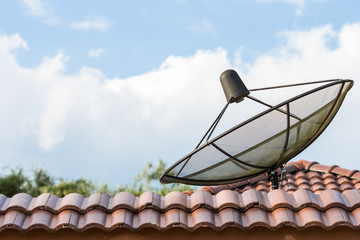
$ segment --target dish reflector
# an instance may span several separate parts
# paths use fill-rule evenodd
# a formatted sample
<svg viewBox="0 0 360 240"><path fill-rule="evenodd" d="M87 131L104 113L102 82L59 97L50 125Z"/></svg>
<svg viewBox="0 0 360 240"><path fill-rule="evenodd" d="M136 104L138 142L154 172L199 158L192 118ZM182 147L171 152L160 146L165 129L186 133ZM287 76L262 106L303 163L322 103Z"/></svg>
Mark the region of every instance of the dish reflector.
<svg viewBox="0 0 360 240"><path fill-rule="evenodd" d="M160 182L165 183L175 182L196 185L216 185L236 182L250 178L280 167L306 148L321 134L331 121L340 107L347 93L352 88L353 80L333 80L332 82L306 92L274 106L255 116L239 124L200 146L170 167L161 177Z"/></svg>

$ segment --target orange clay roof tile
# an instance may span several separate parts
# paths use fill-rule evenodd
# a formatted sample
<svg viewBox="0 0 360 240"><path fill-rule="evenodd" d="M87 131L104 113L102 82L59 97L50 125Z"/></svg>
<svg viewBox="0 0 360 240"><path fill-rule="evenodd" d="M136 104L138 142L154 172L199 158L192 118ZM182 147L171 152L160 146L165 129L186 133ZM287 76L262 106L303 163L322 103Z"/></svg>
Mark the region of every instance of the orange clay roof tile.
<svg viewBox="0 0 360 240"><path fill-rule="evenodd" d="M260 226L273 230L286 226L300 230L311 226L315 226L330 230L338 226L346 226L360 231L360 172L356 170L347 170L334 165L328 166L302 160L286 164L288 181L283 180L281 188L276 190L272 190L266 174L238 183L220 186L209 186L193 192L171 192L164 197L152 192L143 193L140 197L127 192L121 192L112 197L101 193L95 193L88 197L75 193L69 194L62 198L46 193L35 198L23 192L10 198L0 194L0 231L7 229L15 229L22 232L26 232L32 229L44 229L51 232L66 228L81 232L89 228L96 228L106 231L110 231L116 228L126 228L136 232L148 227L164 231L170 228L180 227L191 231L206 226L219 231L230 226L245 230Z"/></svg>

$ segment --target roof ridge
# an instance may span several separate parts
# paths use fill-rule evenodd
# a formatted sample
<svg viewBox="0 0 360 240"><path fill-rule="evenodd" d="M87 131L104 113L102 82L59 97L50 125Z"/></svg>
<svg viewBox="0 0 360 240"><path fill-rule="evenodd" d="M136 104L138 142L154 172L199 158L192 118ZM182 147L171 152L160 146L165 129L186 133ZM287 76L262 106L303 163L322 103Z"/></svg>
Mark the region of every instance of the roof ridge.
<svg viewBox="0 0 360 240"><path fill-rule="evenodd" d="M356 180L360 180L360 174L359 170L350 170L341 168L337 165L329 165L331 166L320 164L314 160L310 162L306 160L302 159L295 162L288 162L285 166L287 174L288 173L299 171L311 172L328 173L347 177ZM206 186L200 189L204 191L209 191L210 193L215 194L223 190L231 190L243 186L256 183L260 181L267 180L269 176L265 173L255 177L235 183L231 184L222 185L214 186ZM191 191L187 191L187 194L191 194ZM280 169L277 170L280 171Z"/></svg>
<svg viewBox="0 0 360 240"><path fill-rule="evenodd" d="M330 173L347 177L353 179L360 179L360 174L359 170L350 170L342 168L337 165L333 165L329 166L316 163L310 166L308 171L312 171L324 173Z"/></svg>

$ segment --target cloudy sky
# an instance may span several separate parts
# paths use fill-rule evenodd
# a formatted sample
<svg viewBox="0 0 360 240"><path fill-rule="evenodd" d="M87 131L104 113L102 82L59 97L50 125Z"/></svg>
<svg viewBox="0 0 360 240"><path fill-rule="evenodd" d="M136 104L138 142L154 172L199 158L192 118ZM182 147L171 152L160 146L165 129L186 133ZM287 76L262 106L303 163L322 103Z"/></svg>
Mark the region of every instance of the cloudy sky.
<svg viewBox="0 0 360 240"><path fill-rule="evenodd" d="M70 179L84 177L114 186L131 182L134 176L142 170L145 162L157 162L160 157L170 165L192 150L224 105L225 99L219 81L220 73L229 68L237 69L248 88L336 78L355 79L355 84L335 119L316 142L293 160L304 159L330 165L335 164L352 169L360 169L359 136L360 91L356 81L360 78L360 0L237 0L221 1L205 0L121 1L16 0L0 2L0 157L2 166L21 166L29 171L34 167L44 167L53 175ZM231 107L223 128L239 122L253 109L245 102ZM277 101L278 94L271 99Z"/></svg>

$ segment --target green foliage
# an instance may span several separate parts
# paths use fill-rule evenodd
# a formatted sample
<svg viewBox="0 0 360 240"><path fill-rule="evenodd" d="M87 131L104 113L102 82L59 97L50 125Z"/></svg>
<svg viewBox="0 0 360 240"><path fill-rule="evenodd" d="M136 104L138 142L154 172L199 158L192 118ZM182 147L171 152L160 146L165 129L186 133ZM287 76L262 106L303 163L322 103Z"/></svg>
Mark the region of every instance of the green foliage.
<svg viewBox="0 0 360 240"><path fill-rule="evenodd" d="M117 193L116 190L111 189L108 185L109 184L102 184L104 185L100 185L97 189L96 192L103 193L105 193L111 196L113 196Z"/></svg>
<svg viewBox="0 0 360 240"><path fill-rule="evenodd" d="M127 191L132 193L136 195L140 195L142 193L147 191L151 191L156 192L161 195L165 195L172 191L191 191L195 189L190 187L191 186L176 183L168 184L160 184L159 181L160 176L164 173L166 169L166 164L161 158L155 167L152 163L147 162L142 172L143 173L138 174L134 179L134 183L131 185L119 186L117 190L119 192L123 191Z"/></svg>
<svg viewBox="0 0 360 240"><path fill-rule="evenodd" d="M23 173L23 169L19 168L15 169L11 169L11 172L3 177L0 178L0 192L5 195L8 196L12 196L17 193L26 191L25 190L25 185L28 181L28 180L24 175Z"/></svg>
<svg viewBox="0 0 360 240"><path fill-rule="evenodd" d="M46 189L51 186L54 186L55 182L54 178L49 176L49 175L46 170L40 169L34 169L33 171L34 177L32 181L31 182L28 178L26 181L27 183L24 188L24 192L25 192L33 196L37 196L41 194L42 193L46 192ZM22 177L26 178L25 176Z"/></svg>
<svg viewBox="0 0 360 240"><path fill-rule="evenodd" d="M135 176L133 184L118 186L117 191L112 189L106 184L101 185L95 184L90 180L82 178L75 180L66 180L59 178L55 178L49 175L47 171L43 169L34 169L32 179L25 176L22 168L11 169L9 174L0 176L0 193L9 197L22 192L27 193L35 197L43 193L50 193L62 197L70 193L78 193L84 196L88 196L95 192L105 193L109 195L115 195L116 192L127 191L137 195L147 191L154 191L161 195L165 195L172 191L180 191L195 190L187 185L177 184L160 184L158 181L161 175L166 169L166 164L161 158L155 167L152 163L146 163L145 167L139 175Z"/></svg>
<svg viewBox="0 0 360 240"><path fill-rule="evenodd" d="M66 181L62 179L55 185L55 184L43 187L41 190L42 193L46 192L62 197L70 193L78 193L84 195L82 196L87 196L91 195L91 193L95 192L96 188L92 182L90 180L81 178L77 180Z"/></svg>

